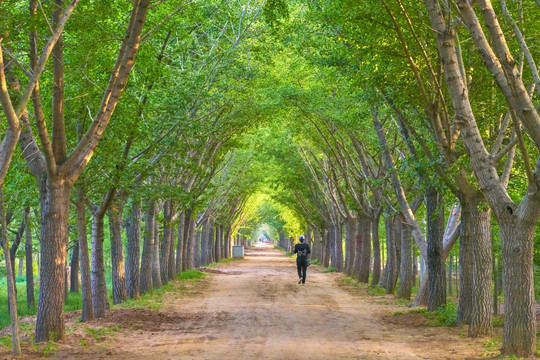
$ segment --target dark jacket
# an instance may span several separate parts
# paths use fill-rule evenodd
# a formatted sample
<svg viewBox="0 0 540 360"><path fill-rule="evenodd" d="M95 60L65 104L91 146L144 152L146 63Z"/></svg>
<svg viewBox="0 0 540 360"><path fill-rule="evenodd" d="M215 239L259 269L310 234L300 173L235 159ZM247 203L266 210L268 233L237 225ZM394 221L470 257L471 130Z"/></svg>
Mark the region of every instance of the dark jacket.
<svg viewBox="0 0 540 360"><path fill-rule="evenodd" d="M294 251L295 254L297 254L297 258L301 258L305 259L311 252L309 244L305 243L297 243L299 244L295 244Z"/></svg>

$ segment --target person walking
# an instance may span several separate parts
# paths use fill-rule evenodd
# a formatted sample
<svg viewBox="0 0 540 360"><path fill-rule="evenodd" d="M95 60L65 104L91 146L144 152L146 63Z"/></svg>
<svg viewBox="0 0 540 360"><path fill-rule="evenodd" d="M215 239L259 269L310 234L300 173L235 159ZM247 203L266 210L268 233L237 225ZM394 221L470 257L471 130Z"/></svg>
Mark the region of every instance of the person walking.
<svg viewBox="0 0 540 360"><path fill-rule="evenodd" d="M295 244L294 250L294 254L297 254L297 258L296 260L299 279L298 284L305 284L307 268L307 264L308 256L311 252L309 244L305 243L305 239L302 234L299 238L300 243Z"/></svg>

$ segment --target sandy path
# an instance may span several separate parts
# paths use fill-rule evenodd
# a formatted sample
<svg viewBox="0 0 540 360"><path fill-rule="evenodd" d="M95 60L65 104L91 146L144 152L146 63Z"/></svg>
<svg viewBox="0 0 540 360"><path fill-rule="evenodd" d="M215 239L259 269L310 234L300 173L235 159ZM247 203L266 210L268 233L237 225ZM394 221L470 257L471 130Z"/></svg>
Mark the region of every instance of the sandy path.
<svg viewBox="0 0 540 360"><path fill-rule="evenodd" d="M386 322L381 319L394 311L391 306L378 304L376 298L351 293L338 286L340 274L323 274L317 266L309 267L307 283L302 285L297 284L295 261L270 247L260 246L246 251L246 259L223 265L215 270L202 294L185 298L171 294L160 313L163 319L152 316L154 328L127 329L120 331L99 346L88 348L95 358L154 359L330 359L454 359L474 358L468 354L479 354L482 349L457 335L457 329L439 328L411 328ZM63 358L88 358L88 354L60 351L57 356Z"/></svg>

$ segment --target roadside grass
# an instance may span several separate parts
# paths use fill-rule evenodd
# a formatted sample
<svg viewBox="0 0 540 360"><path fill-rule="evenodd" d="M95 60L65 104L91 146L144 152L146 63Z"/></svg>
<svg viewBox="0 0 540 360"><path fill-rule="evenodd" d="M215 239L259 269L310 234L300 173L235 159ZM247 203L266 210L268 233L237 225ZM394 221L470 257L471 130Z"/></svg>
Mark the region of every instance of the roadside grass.
<svg viewBox="0 0 540 360"><path fill-rule="evenodd" d="M149 292L142 295L137 299L129 299L121 304L115 305L114 308L131 309L148 309L157 311L162 309L166 303L163 298L165 294L172 292L179 291L181 292L187 290L186 283L196 284L200 280L205 278L207 274L193 269L182 272L177 278L178 281L168 283L157 289L153 289Z"/></svg>
<svg viewBox="0 0 540 360"><path fill-rule="evenodd" d="M368 295L373 296L382 296L386 294L386 292L384 288L378 285L374 285L376 286L371 286L367 287L366 291Z"/></svg>
<svg viewBox="0 0 540 360"><path fill-rule="evenodd" d="M232 258L224 258L222 259L218 262L213 262L209 264L206 266L204 267L211 268L217 266L220 264L225 264L240 260L242 258L234 258L230 257Z"/></svg>
<svg viewBox="0 0 540 360"><path fill-rule="evenodd" d="M166 293L172 291L185 290L185 280L192 283L204 278L206 274L197 270L187 270L177 277L180 282L171 282L159 289L153 289L150 293L142 295L139 299L135 300L130 299L118 306L124 308L148 308L157 310L163 307L163 300L160 298ZM17 295L17 312L19 317L32 316L37 314L37 305L28 309L26 302L26 281L24 277L16 277ZM10 326L10 317L8 309L8 305L6 278L0 280L0 329ZM70 293L64 305L64 312L70 312L82 309L82 297L81 293ZM34 324L21 322L21 327L29 327L28 331L33 330ZM108 284L109 301L112 305L112 284ZM35 298L37 304L39 289L39 283L35 283ZM4 345L5 341L0 338L0 346ZM12 340L9 340L10 345Z"/></svg>
<svg viewBox="0 0 540 360"><path fill-rule="evenodd" d="M434 327L438 327L443 326L452 327L456 325L457 306L453 301L448 301L446 305L440 307L436 310L432 312L428 312L426 308L418 308L412 309L408 311L402 311L394 312L394 316L398 316L402 315L406 313L413 314L421 314L425 316L428 321L428 325Z"/></svg>

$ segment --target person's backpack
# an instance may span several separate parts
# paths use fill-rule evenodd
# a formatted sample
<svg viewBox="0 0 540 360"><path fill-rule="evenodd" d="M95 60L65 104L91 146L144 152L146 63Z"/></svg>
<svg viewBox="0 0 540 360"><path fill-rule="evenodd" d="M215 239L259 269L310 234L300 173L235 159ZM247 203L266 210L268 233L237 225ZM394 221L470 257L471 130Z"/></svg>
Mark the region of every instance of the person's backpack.
<svg viewBox="0 0 540 360"><path fill-rule="evenodd" d="M310 264L310 260L308 257L305 262L307 268L308 267L312 264Z"/></svg>

